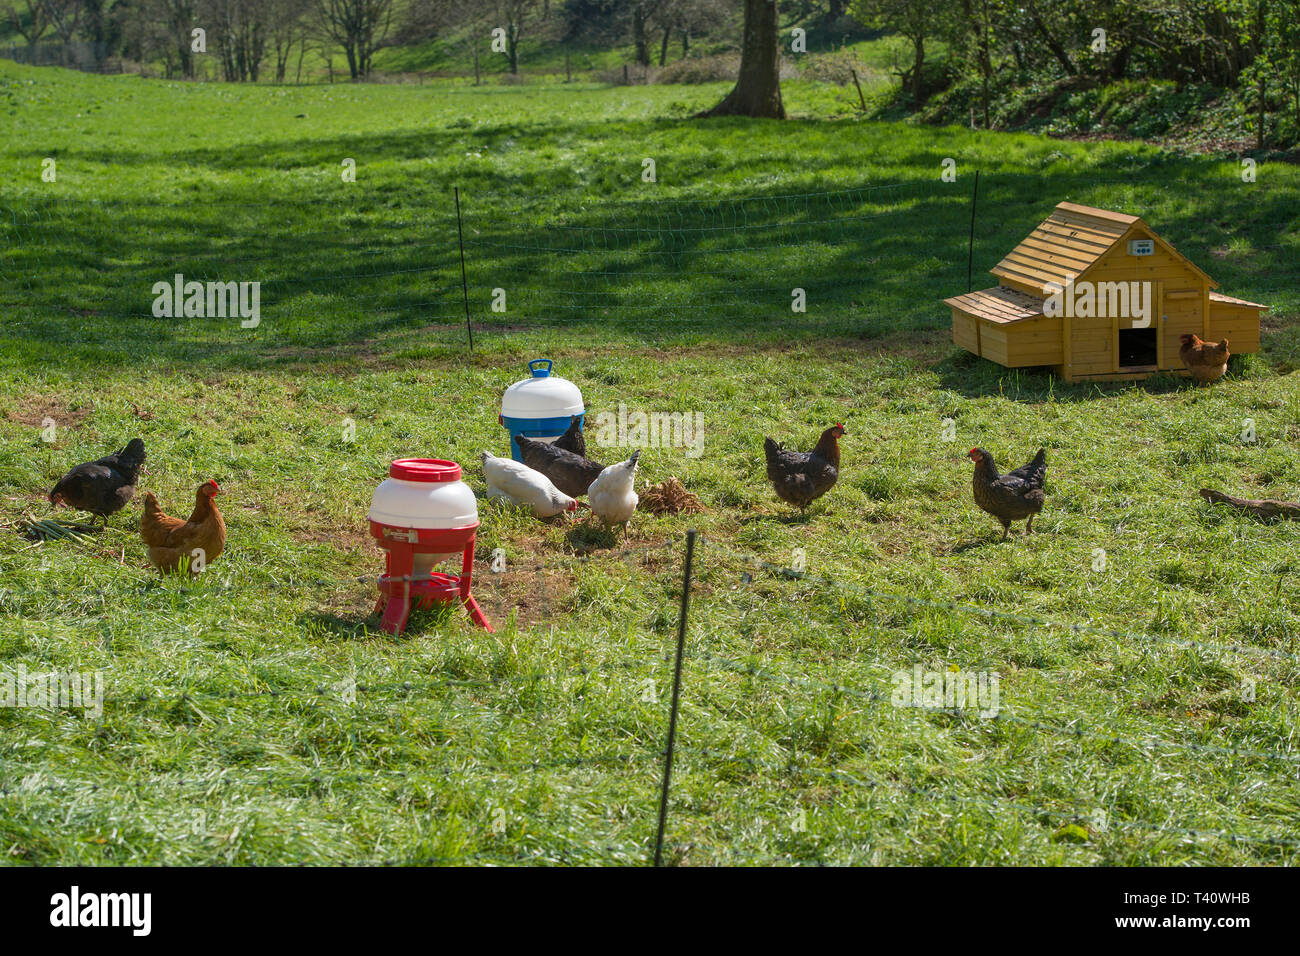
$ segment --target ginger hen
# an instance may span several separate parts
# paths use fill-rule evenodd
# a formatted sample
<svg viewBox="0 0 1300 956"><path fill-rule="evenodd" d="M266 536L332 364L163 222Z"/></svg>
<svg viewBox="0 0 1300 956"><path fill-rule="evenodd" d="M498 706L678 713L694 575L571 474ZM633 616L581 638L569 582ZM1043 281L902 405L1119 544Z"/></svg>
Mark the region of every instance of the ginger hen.
<svg viewBox="0 0 1300 956"><path fill-rule="evenodd" d="M1227 370L1227 365L1230 355L1227 338L1216 344L1203 341L1197 335L1188 333L1180 336L1181 345L1179 353L1180 358L1191 377L1200 382L1213 382L1223 377Z"/></svg>
<svg viewBox="0 0 1300 956"><path fill-rule="evenodd" d="M765 438L766 473L780 499L805 511L810 503L828 492L836 484L840 461L839 438L846 433L843 425L838 423L823 432L815 448L810 452L799 452L787 450L769 437Z"/></svg>
<svg viewBox="0 0 1300 956"><path fill-rule="evenodd" d="M1046 470L1045 449L1040 449L1032 462L1005 475L999 475L993 457L983 448L974 448L967 454L975 464L973 483L974 499L979 508L997 518L1004 528L1003 541L1008 537L1012 521L1027 519L1026 533L1032 533L1033 517L1040 512L1045 500L1043 488Z"/></svg>
<svg viewBox="0 0 1300 956"><path fill-rule="evenodd" d="M187 521L163 513L153 493L146 493L144 511L140 524L141 537L148 548L150 562L163 573L178 571L184 560L192 575L199 573L222 553L226 539L226 529L223 518L213 499L222 491L214 480L210 480L197 488L195 507Z"/></svg>

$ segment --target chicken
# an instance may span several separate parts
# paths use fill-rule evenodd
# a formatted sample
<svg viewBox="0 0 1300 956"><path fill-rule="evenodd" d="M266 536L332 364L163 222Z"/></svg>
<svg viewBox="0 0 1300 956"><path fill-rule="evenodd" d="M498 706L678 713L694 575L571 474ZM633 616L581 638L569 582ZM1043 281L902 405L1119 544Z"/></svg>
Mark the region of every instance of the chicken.
<svg viewBox="0 0 1300 956"><path fill-rule="evenodd" d="M838 423L823 432L813 451L804 453L787 450L769 437L765 438L766 473L780 499L803 510L813 501L827 493L836 484L840 461L839 438L846 433L843 425Z"/></svg>
<svg viewBox="0 0 1300 956"><path fill-rule="evenodd" d="M141 468L146 458L144 443L140 438L134 438L120 451L94 461L75 466L49 491L48 500L53 505L64 504L102 518L107 526L107 517L123 508L132 499Z"/></svg>
<svg viewBox="0 0 1300 956"><path fill-rule="evenodd" d="M140 526L141 537L148 548L150 562L162 572L176 572L184 562L191 575L196 575L213 562L223 551L226 539L226 527L222 516L213 499L222 491L214 480L210 480L197 488L195 506L188 520L172 517L162 512L153 493L147 491Z"/></svg>
<svg viewBox="0 0 1300 956"><path fill-rule="evenodd" d="M582 457L586 457L586 448L582 425L582 419L578 416L572 416L570 426L561 436L551 443L555 447L560 448Z"/></svg>
<svg viewBox="0 0 1300 956"><path fill-rule="evenodd" d="M529 507L537 518L550 518L562 512L576 510L577 501L562 492L543 474L523 464L507 458L498 458L485 451L481 455L489 498L502 498L516 505Z"/></svg>
<svg viewBox="0 0 1300 956"><path fill-rule="evenodd" d="M1008 536L1012 522L1028 518L1026 533L1032 533L1032 518L1041 511L1045 498L1043 489L1046 469L1045 450L1040 449L1032 462L1005 475L999 475L993 457L983 448L974 448L967 453L975 465L973 480L974 499L978 507L997 518L1004 528L1003 541Z"/></svg>
<svg viewBox="0 0 1300 956"><path fill-rule="evenodd" d="M586 494L589 487L606 467L558 446L558 441L553 444L519 435L516 439L525 465L547 476L560 491L574 498Z"/></svg>
<svg viewBox="0 0 1300 956"><path fill-rule="evenodd" d="M638 449L628 460L606 467L591 484L588 490L588 499L592 512L607 528L622 523L626 538L629 523L636 509L639 499L634 489L634 484L640 453Z"/></svg>
<svg viewBox="0 0 1300 956"><path fill-rule="evenodd" d="M1228 360L1230 356L1227 338L1217 344L1205 342L1194 334L1184 334L1180 336L1181 344L1179 356L1191 377L1201 382L1217 381L1226 373Z"/></svg>

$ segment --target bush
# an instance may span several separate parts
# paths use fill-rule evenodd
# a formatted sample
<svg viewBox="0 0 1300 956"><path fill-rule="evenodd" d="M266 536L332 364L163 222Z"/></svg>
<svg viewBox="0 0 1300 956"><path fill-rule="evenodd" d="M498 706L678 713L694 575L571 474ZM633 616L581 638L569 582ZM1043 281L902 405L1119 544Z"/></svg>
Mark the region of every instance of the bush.
<svg viewBox="0 0 1300 956"><path fill-rule="evenodd" d="M859 54L851 50L841 50L833 52L803 55L797 59L798 76L802 79L828 83L844 86L852 83L853 71L856 71L860 80L865 79L871 71Z"/></svg>
<svg viewBox="0 0 1300 956"><path fill-rule="evenodd" d="M699 84L730 81L734 81L739 74L740 58L739 54L722 54L710 56L691 57L669 64L657 70L654 82L661 84Z"/></svg>

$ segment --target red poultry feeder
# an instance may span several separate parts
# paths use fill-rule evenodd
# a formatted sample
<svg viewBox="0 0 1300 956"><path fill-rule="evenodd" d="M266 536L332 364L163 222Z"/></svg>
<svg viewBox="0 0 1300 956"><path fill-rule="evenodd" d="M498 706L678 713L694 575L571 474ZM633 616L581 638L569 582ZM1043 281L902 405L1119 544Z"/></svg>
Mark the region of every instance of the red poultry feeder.
<svg viewBox="0 0 1300 956"><path fill-rule="evenodd" d="M380 598L375 611L383 613L381 628L394 635L403 631L407 624L412 607L427 607L437 604L463 603L475 623L489 631L493 630L471 593L475 535L479 525L475 494L461 479L461 468L454 462L435 459L398 459L391 464L389 476L375 492L369 514L370 532L387 554L385 574L379 579ZM434 564L461 557L460 575L433 570Z"/></svg>

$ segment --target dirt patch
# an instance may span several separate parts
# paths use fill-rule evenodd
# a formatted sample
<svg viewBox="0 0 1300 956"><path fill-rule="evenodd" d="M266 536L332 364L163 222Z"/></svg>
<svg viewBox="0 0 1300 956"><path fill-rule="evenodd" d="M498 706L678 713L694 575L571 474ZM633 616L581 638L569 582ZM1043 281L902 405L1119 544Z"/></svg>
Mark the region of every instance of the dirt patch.
<svg viewBox="0 0 1300 956"><path fill-rule="evenodd" d="M48 396L33 396L19 401L3 412L6 419L34 428L42 428L46 419L53 420L58 428L76 427L93 415L95 408L92 402L74 408L64 399Z"/></svg>
<svg viewBox="0 0 1300 956"><path fill-rule="evenodd" d="M369 534L353 527L341 527L332 525L306 526L287 529L295 543L311 545L326 545L346 554L371 550L373 540ZM255 507L247 509L257 512Z"/></svg>
<svg viewBox="0 0 1300 956"><path fill-rule="evenodd" d="M568 569L537 568L496 574L477 572L473 584L474 596L493 627L500 628L514 614L517 626L523 629L539 624L548 624L571 612L575 573Z"/></svg>

